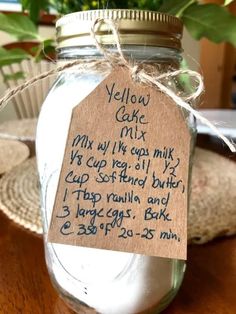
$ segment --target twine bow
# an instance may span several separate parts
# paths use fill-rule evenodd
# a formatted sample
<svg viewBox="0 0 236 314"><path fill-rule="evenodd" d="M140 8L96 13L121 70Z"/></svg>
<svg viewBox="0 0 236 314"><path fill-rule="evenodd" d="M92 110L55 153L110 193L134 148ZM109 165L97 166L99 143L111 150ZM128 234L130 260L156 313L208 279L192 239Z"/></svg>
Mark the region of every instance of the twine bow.
<svg viewBox="0 0 236 314"><path fill-rule="evenodd" d="M88 71L94 71L98 67L102 67L105 73L113 67L119 65L123 66L128 68L133 78L137 79L140 82L153 86L171 98L179 107L183 108L193 115L198 120L209 127L229 148L234 154L236 151L236 145L222 134L213 123L203 116L188 103L196 99L200 96L204 89L202 76L198 72L190 70L180 70L170 71L160 74L147 73L144 68L137 64L132 65L125 57L121 48L118 31L114 22L107 19L97 19L92 26L91 31L91 35L97 48L106 60L74 60L58 66L54 69L40 74L18 86L6 92L4 96L0 100L0 111L8 101L21 92L35 83L45 78L65 71L76 66L76 70L80 73L88 73ZM186 74L194 79L198 84L196 89L192 94L187 97L183 98L179 96L162 82L164 79L176 77L183 74ZM114 37L118 54L105 49L102 44L98 42L95 28L99 26L101 23L105 23L110 26L112 32Z"/></svg>

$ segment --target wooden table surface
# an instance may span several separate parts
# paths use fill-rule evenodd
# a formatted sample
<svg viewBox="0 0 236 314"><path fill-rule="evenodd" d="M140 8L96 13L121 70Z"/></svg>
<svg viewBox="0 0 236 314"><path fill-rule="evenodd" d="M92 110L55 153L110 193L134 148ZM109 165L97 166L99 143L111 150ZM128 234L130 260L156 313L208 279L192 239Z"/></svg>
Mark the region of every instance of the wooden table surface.
<svg viewBox="0 0 236 314"><path fill-rule="evenodd" d="M0 314L73 314L58 296L51 284L47 271L44 258L43 240L17 226L2 214L0 212ZM226 238L218 239L207 244L199 246L190 246L188 250L188 261L186 275L182 286L177 296L170 306L162 314L236 314L236 237Z"/></svg>

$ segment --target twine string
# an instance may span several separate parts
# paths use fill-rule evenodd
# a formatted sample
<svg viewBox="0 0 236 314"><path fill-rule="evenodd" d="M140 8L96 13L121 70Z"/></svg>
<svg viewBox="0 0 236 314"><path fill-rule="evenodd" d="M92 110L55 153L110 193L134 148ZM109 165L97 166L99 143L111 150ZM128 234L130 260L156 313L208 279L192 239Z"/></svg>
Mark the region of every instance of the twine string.
<svg viewBox="0 0 236 314"><path fill-rule="evenodd" d="M69 69L77 67L77 71L82 74L83 73L87 73L89 70L94 71L97 67L107 65L101 63L101 59L100 61L92 59L87 59L86 62L79 60L75 60L68 62L62 64L64 65L59 65L54 69L41 73L38 75L11 89L7 90L3 97L1 98L0 99L0 111L2 110L9 101L19 93L24 91L25 89L42 80L53 75L60 74L58 73L64 72Z"/></svg>
<svg viewBox="0 0 236 314"><path fill-rule="evenodd" d="M215 125L193 108L191 106L188 102L196 100L200 96L204 89L202 76L197 72L188 69L171 71L159 74L151 73L145 71L145 63L132 65L125 57L121 48L119 33L114 22L107 19L96 19L91 28L91 36L94 40L94 43L98 50L105 59L97 59L75 60L68 62L58 66L54 69L40 74L18 86L9 90L5 94L0 100L0 111L8 101L27 88L39 81L51 76L65 71L69 69L75 68L75 71L82 74L83 73L93 72L99 69L105 74L109 70L119 65L128 68L133 78L141 83L156 87L159 90L165 94L173 100L175 104L191 113L194 117L210 128L229 148L234 154L236 151L236 145L222 134ZM182 74L186 74L194 79L197 84L197 88L192 94L185 97L180 97L161 81L171 78L177 77ZM114 37L116 49L118 53L111 52L103 46L103 44L98 41L96 30L101 24L102 22L109 26Z"/></svg>
<svg viewBox="0 0 236 314"><path fill-rule="evenodd" d="M171 98L179 107L183 108L193 115L197 119L210 128L229 148L232 152L236 152L236 145L232 142L219 131L215 125L211 123L208 119L201 115L198 111L191 107L187 101L191 101L195 100L203 93L204 87L202 76L198 72L187 69L183 70L169 71L166 73L161 74L157 76L153 76L145 72L143 68L140 69L140 65L136 65L132 66L125 58L121 48L120 40L118 30L117 30L113 21L105 19L97 19L93 25L91 31L91 35L94 40L96 46L99 51L106 57L108 61L113 62L113 57L100 43L97 39L95 30L95 26L105 23L110 26L111 30L113 34L117 50L122 64L127 67L130 71L132 76L136 76L140 82L155 86L162 92ZM183 99L174 93L172 90L161 83L161 80L172 77L177 77L181 74L188 74L188 76L194 78L198 84L195 92L188 96Z"/></svg>
<svg viewBox="0 0 236 314"><path fill-rule="evenodd" d="M101 54L102 55L106 58L106 60L112 64L113 64L117 65L117 61L120 61L120 63L128 67L130 65L129 64L124 55L121 47L120 42L119 33L115 23L113 21L106 19L97 18L93 24L91 28L90 35L93 39L96 47ZM114 37L115 45L118 52L117 54L110 52L99 42L96 33L96 26L98 29L100 25L105 22L105 24L109 26Z"/></svg>
<svg viewBox="0 0 236 314"><path fill-rule="evenodd" d="M151 82L157 86L159 90L166 94L175 101L178 105L186 110L195 116L196 120L197 119L214 131L215 134L229 147L232 152L236 152L236 148L234 143L232 142L221 133L214 124L211 123L208 119L201 115L198 111L191 107L188 103L183 100L167 87L159 82L158 80L154 80L154 83L151 77L142 71L141 75L143 80L146 80L146 83ZM198 89L199 91L199 86Z"/></svg>

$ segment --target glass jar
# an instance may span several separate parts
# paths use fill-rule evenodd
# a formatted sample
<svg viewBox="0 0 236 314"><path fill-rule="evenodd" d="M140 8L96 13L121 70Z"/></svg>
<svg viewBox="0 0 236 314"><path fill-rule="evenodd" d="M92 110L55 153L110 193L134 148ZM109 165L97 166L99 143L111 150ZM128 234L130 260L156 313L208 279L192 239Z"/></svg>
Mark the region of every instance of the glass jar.
<svg viewBox="0 0 236 314"><path fill-rule="evenodd" d="M70 306L79 313L125 314L158 313L168 305L177 292L182 281L185 269L185 261L179 260L147 256L136 254L49 243L47 238L65 147L72 111L75 106L95 89L104 78L100 71L95 70L86 74L81 74L72 69L59 75L44 103L39 118L36 143L38 167L41 186L41 197L47 267L55 287ZM62 61L76 59L93 59L102 58L89 35L89 30L95 18L104 18L116 21L119 33L123 52L126 58L138 62L146 62L154 64L161 71L177 69L181 60L181 48L182 24L177 18L155 12L120 10L100 10L96 11L74 13L64 17L57 22L58 40L58 58ZM98 40L112 51L116 50L113 37L109 31L103 27L102 31L97 33ZM177 92L184 92L182 85L174 79L170 79L167 84ZM186 113L186 122L189 126L190 131L194 134L194 121Z"/></svg>

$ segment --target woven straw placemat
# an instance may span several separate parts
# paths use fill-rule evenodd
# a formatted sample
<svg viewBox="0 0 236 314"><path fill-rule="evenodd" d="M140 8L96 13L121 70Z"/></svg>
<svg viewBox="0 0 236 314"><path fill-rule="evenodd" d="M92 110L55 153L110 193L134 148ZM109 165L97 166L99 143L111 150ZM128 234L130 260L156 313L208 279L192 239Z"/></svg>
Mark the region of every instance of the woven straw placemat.
<svg viewBox="0 0 236 314"><path fill-rule="evenodd" d="M31 119L12 120L6 121L0 124L0 138L13 139L19 140L22 141L35 141L35 138L37 121L36 117Z"/></svg>
<svg viewBox="0 0 236 314"><path fill-rule="evenodd" d="M38 234L42 234L42 224L40 212L39 184L36 166L36 158L30 158L20 165L16 167L11 171L5 174L0 181L0 209L12 220L22 226Z"/></svg>
<svg viewBox="0 0 236 314"><path fill-rule="evenodd" d="M188 235L189 243L197 243L199 244L207 242L218 236L236 234L236 163L233 162L219 155L209 151L197 148L196 150L193 169L192 188L189 217L188 222ZM42 234L42 226L40 217L39 186L35 157L18 166L8 173L4 175L0 182L0 209L4 211L6 215L19 224L39 234Z"/></svg>
<svg viewBox="0 0 236 314"><path fill-rule="evenodd" d="M0 175L10 170L14 167L21 163L29 157L30 151L29 153L29 148L24 144L18 141L12 140L0 139Z"/></svg>
<svg viewBox="0 0 236 314"><path fill-rule="evenodd" d="M195 153L193 170L192 175L192 191L190 201L190 208L188 220L188 228L189 242L201 244L209 241L216 237L225 235L226 236L232 235L236 233L236 163L215 153L205 150L197 148Z"/></svg>

